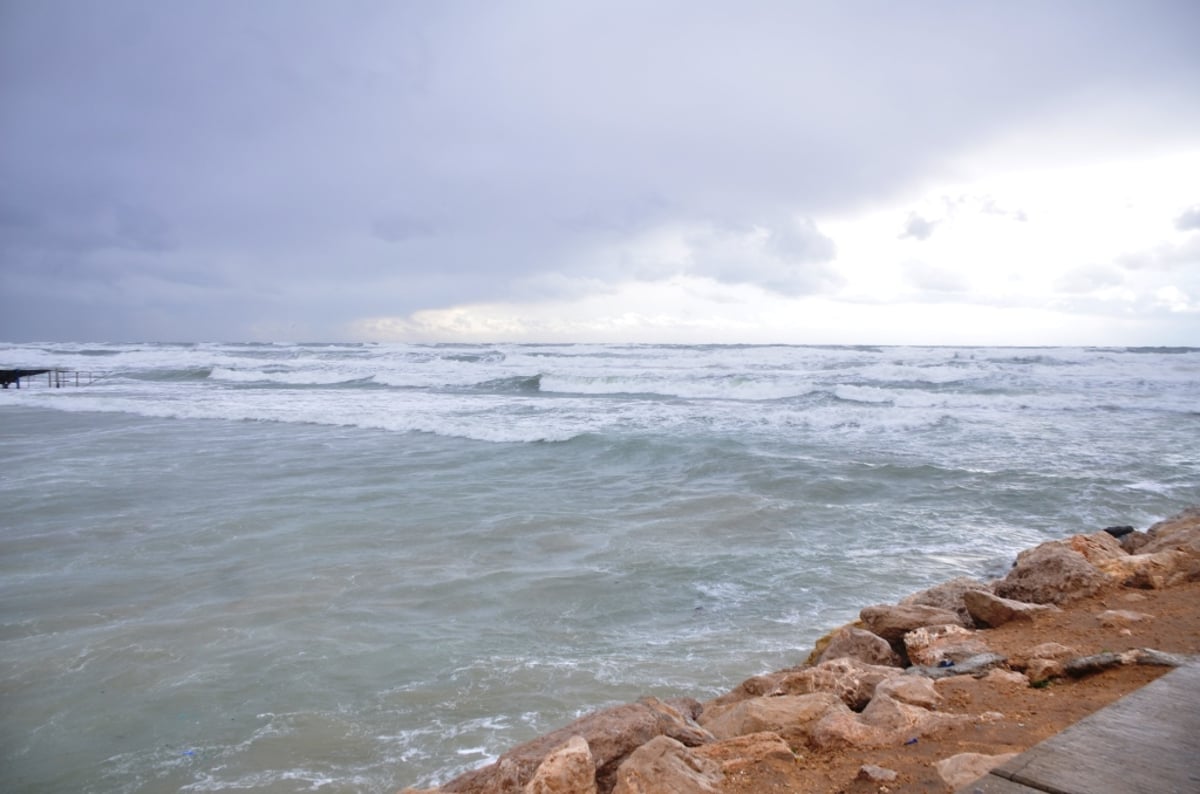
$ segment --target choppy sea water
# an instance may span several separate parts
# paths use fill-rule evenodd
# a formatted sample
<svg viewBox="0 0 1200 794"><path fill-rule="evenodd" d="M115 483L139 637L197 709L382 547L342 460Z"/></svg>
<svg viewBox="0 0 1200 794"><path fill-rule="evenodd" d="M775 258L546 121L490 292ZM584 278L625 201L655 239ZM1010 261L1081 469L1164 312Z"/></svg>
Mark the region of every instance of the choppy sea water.
<svg viewBox="0 0 1200 794"><path fill-rule="evenodd" d="M67 367L99 376L93 384L52 389L39 379L0 393L0 777L6 790L25 792L323 791L384 792L442 781L594 708L653 695L710 697L757 673L799 662L815 638L860 610L958 575L998 576L1018 550L1048 538L1122 523L1143 527L1200 500L1200 350L794 347L0 344L2 367Z"/></svg>

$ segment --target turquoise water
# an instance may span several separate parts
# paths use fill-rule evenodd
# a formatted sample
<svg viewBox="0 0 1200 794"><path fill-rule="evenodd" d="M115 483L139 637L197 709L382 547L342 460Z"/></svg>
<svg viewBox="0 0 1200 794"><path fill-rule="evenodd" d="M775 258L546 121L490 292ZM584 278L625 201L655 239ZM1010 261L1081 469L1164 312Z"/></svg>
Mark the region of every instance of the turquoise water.
<svg viewBox="0 0 1200 794"><path fill-rule="evenodd" d="M1072 349L574 346L124 345L0 345L3 366L69 366L101 375L92 386L1 392L0 539L0 747L5 788L16 791L271 791L384 792L445 779L590 709L647 695L710 697L754 673L798 662L818 635L874 604L957 575L999 575L1017 550L1044 539L1115 524L1145 525L1199 501L1200 352Z"/></svg>

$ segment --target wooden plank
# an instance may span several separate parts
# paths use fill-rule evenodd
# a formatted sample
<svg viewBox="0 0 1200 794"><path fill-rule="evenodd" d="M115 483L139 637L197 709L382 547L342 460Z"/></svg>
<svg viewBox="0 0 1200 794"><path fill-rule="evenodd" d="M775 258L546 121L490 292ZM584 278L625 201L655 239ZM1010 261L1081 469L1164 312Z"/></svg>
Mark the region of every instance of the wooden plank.
<svg viewBox="0 0 1200 794"><path fill-rule="evenodd" d="M1200 666L1190 665L1175 670L1093 714L992 771L991 775L1049 794L1196 794L1200 791ZM973 784L963 790L971 792Z"/></svg>
<svg viewBox="0 0 1200 794"><path fill-rule="evenodd" d="M957 790L959 794L1046 794L1040 790L1032 788L995 775L988 774L973 783Z"/></svg>

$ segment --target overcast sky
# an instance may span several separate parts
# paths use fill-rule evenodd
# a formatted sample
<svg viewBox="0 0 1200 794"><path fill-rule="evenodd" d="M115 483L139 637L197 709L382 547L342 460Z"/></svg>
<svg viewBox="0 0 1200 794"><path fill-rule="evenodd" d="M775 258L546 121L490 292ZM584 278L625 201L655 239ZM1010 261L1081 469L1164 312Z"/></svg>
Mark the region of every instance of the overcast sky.
<svg viewBox="0 0 1200 794"><path fill-rule="evenodd" d="M1003 344L1200 345L1200 3L1190 0L941 2L451 1L247 0L0 0L0 340L250 340L575 341Z"/></svg>

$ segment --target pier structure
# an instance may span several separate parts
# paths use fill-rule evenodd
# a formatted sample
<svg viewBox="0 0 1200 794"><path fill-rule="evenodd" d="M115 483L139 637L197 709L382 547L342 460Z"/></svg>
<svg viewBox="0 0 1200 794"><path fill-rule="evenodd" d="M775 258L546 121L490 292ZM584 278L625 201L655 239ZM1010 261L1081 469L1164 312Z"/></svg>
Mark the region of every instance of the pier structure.
<svg viewBox="0 0 1200 794"><path fill-rule="evenodd" d="M22 379L26 379L29 385L42 382L37 376L46 375L45 384L47 388L60 388L66 386L89 385L95 381L94 373L62 368L24 369L16 369L0 369L0 388L8 389L11 384L20 390Z"/></svg>

